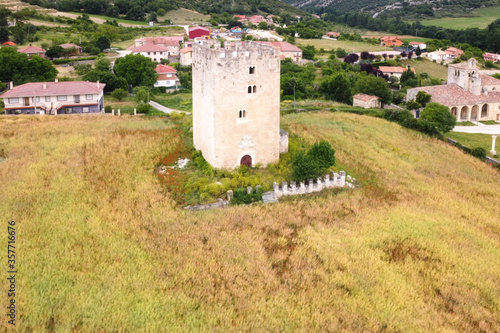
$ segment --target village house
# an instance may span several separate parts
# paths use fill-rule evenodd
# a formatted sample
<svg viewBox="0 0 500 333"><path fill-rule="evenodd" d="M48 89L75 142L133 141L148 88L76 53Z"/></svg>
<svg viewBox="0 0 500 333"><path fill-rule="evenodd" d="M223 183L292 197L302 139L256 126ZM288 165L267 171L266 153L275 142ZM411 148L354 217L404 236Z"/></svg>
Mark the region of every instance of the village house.
<svg viewBox="0 0 500 333"><path fill-rule="evenodd" d="M449 48L444 51L449 54L451 59L452 59L458 58L465 52L457 48L453 47L449 47Z"/></svg>
<svg viewBox="0 0 500 333"><path fill-rule="evenodd" d="M180 65L183 66L188 66L192 64L193 53L192 48L193 47L187 47L180 50Z"/></svg>
<svg viewBox="0 0 500 333"><path fill-rule="evenodd" d="M451 114L456 117L458 121L500 120L500 80L494 78L490 76L479 73L476 60L472 58L467 62L448 65L448 79L446 85L423 87L408 89L407 94L407 101L415 99L418 92L423 91L431 95L431 102L436 102L449 107Z"/></svg>
<svg viewBox="0 0 500 333"><path fill-rule="evenodd" d="M28 55L30 59L34 56L32 55L38 55L43 58L47 57L46 56L46 51L42 48L30 45L29 46L22 48L21 48L17 50L19 53L23 53Z"/></svg>
<svg viewBox="0 0 500 333"><path fill-rule="evenodd" d="M340 36L340 33L336 32L328 32L324 35L329 38L336 39Z"/></svg>
<svg viewBox="0 0 500 333"><path fill-rule="evenodd" d="M177 75L177 71L171 66L160 64L158 64L155 69L155 70L158 74L157 82L153 86L158 87L176 88L179 82L178 76Z"/></svg>
<svg viewBox="0 0 500 333"><path fill-rule="evenodd" d="M159 62L164 59L168 59L169 55L170 55L169 50L165 47L159 45L153 44L145 44L145 45L134 48L131 51L132 54L140 54L151 59L151 60L155 62Z"/></svg>
<svg viewBox="0 0 500 333"><path fill-rule="evenodd" d="M138 47L147 44L154 44L162 46L173 45L174 45L173 41L175 41L177 46L178 46L184 41L184 37L182 36L161 36L157 37L145 37L137 39L134 42L134 47Z"/></svg>
<svg viewBox="0 0 500 333"><path fill-rule="evenodd" d="M389 36L385 36L381 38L380 37L381 45L382 46L396 46L398 47L403 45L403 41L399 39L396 37Z"/></svg>
<svg viewBox="0 0 500 333"><path fill-rule="evenodd" d="M105 84L97 82L77 81L58 82L56 78L56 82L36 82L28 83L14 87L1 95L5 105L4 109L6 114L50 114L73 113L95 113L102 112L104 108L103 101L103 91Z"/></svg>
<svg viewBox="0 0 500 333"><path fill-rule="evenodd" d="M356 106L366 108L364 109L373 108L378 108L382 105L381 104L378 97L361 93L359 93L353 96L353 106L356 107Z"/></svg>
<svg viewBox="0 0 500 333"><path fill-rule="evenodd" d="M189 39L194 39L197 37L201 37L210 36L210 31L208 28L197 26L193 26L195 27L190 27L188 30L189 34L188 35Z"/></svg>
<svg viewBox="0 0 500 333"><path fill-rule="evenodd" d="M411 41L413 42L409 42L410 47L411 46L415 49L419 48L423 51L427 49L427 47L426 43L421 42L417 42Z"/></svg>
<svg viewBox="0 0 500 333"><path fill-rule="evenodd" d="M282 60L288 58L292 59L293 62L301 62L302 60L302 50L299 48L287 42L258 42L260 43L272 46L277 47L280 49L281 53L281 58Z"/></svg>
<svg viewBox="0 0 500 333"><path fill-rule="evenodd" d="M497 54L485 52L483 55L483 59L486 61L491 61L495 63L499 61L500 59L500 54Z"/></svg>
<svg viewBox="0 0 500 333"><path fill-rule="evenodd" d="M380 66L379 69L384 75L393 76L398 77L396 78L400 79L404 71L408 70L408 69L403 67L397 66ZM416 74L416 72L414 68L410 68L412 69L410 70Z"/></svg>
<svg viewBox="0 0 500 333"><path fill-rule="evenodd" d="M251 23L255 25L259 24L261 22L266 22L266 20L263 16L259 15L254 15L250 17L249 16L248 21Z"/></svg>
<svg viewBox="0 0 500 333"><path fill-rule="evenodd" d="M82 47L79 46L73 43L65 43L60 45L63 49L68 50L73 49L75 50L74 54L81 54L83 50Z"/></svg>
<svg viewBox="0 0 500 333"><path fill-rule="evenodd" d="M450 54L444 51L440 50L432 52L430 52L426 55L429 60L438 61L446 61L450 59Z"/></svg>

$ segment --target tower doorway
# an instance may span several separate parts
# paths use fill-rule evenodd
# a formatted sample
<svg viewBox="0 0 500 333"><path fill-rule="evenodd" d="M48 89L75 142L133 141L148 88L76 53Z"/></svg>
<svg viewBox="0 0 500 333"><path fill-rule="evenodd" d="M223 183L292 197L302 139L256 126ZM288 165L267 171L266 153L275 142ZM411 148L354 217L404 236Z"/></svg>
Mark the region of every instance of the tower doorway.
<svg viewBox="0 0 500 333"><path fill-rule="evenodd" d="M252 160L251 156L247 155L245 155L241 158L240 165L245 165L249 167L253 166L252 165Z"/></svg>

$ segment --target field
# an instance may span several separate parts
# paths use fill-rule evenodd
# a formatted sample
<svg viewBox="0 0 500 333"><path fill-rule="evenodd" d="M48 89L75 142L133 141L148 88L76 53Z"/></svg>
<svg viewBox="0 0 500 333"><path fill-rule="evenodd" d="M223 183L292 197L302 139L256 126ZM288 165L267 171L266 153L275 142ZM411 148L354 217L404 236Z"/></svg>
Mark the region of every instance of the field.
<svg viewBox="0 0 500 333"><path fill-rule="evenodd" d="M422 25L428 26L432 25L436 26L440 26L446 28L455 29L478 28L482 29L488 26L492 22L499 18L500 18L500 7L487 7L483 8L479 8L474 11L478 16L470 17L457 17L443 18L428 20L421 20Z"/></svg>
<svg viewBox="0 0 500 333"><path fill-rule="evenodd" d="M183 24L185 25L198 24L201 22L208 22L210 19L210 15L205 15L201 13L194 11L182 8L170 11L169 11L163 16L157 18L161 21L164 21L168 19L172 21L172 24Z"/></svg>
<svg viewBox="0 0 500 333"><path fill-rule="evenodd" d="M0 211L5 229L8 220L16 220L17 282L16 302L18 311L16 329L20 332L34 331L69 332L255 331L446 332L499 332L500 326L500 207L498 203L499 171L445 143L376 118L344 113L317 112L292 114L282 117L282 126L311 144L324 138L335 148L338 165L363 183L359 189L292 198L270 205L259 204L193 213L177 208L162 190L153 172L159 160L172 151L180 140L169 119L125 116L0 117L0 150L4 150L7 158L0 160ZM0 331L7 331L6 305L0 308ZM7 295L8 283L4 277L0 293Z"/></svg>
<svg viewBox="0 0 500 333"><path fill-rule="evenodd" d="M416 70L417 74L419 74L423 72L428 73L430 77L439 79L443 80L447 80L448 68L438 63L436 63L424 58L421 60L412 59L408 60L403 60L402 63L407 65L408 64Z"/></svg>
<svg viewBox="0 0 500 333"><path fill-rule="evenodd" d="M378 45L373 45L368 43L351 41L338 41L326 39L306 39L296 38L296 43L299 45L313 45L317 49L323 48L326 50L334 50L340 47L350 53L354 52L371 51L381 51L388 50L388 48L385 48Z"/></svg>

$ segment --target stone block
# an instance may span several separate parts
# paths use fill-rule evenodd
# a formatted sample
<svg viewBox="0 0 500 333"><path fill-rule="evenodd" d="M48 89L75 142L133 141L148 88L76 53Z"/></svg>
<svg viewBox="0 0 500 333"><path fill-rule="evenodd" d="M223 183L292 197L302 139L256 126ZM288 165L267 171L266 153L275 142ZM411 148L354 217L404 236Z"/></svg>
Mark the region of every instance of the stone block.
<svg viewBox="0 0 500 333"><path fill-rule="evenodd" d="M234 195L232 190L228 190L227 193L227 198L229 202L233 197Z"/></svg>
<svg viewBox="0 0 500 333"><path fill-rule="evenodd" d="M251 194L253 189L251 186L248 186L247 189L247 194Z"/></svg>
<svg viewBox="0 0 500 333"><path fill-rule="evenodd" d="M262 198L262 199L264 203L273 203L278 202L278 199L274 191L270 191L268 192L264 192Z"/></svg>
<svg viewBox="0 0 500 333"><path fill-rule="evenodd" d="M300 182L300 186L298 192L298 194L302 194L306 193L306 187L304 182Z"/></svg>
<svg viewBox="0 0 500 333"><path fill-rule="evenodd" d="M288 185L286 181L283 181L282 184L282 194L285 196L289 195L288 190Z"/></svg>

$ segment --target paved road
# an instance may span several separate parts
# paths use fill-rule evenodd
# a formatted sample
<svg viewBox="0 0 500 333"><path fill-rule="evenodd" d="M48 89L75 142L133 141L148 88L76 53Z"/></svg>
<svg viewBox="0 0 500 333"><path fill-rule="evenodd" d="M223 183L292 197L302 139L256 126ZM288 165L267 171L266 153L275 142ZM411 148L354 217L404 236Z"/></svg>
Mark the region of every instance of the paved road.
<svg viewBox="0 0 500 333"><path fill-rule="evenodd" d="M186 115L190 115L192 113L183 111L171 109L160 104L154 101L150 101L149 104L154 108L162 112L169 114L173 112L182 112L188 114Z"/></svg>
<svg viewBox="0 0 500 333"><path fill-rule="evenodd" d="M455 132L473 133L477 133L495 135L500 135L500 124L498 125L476 126L457 126L452 130Z"/></svg>

